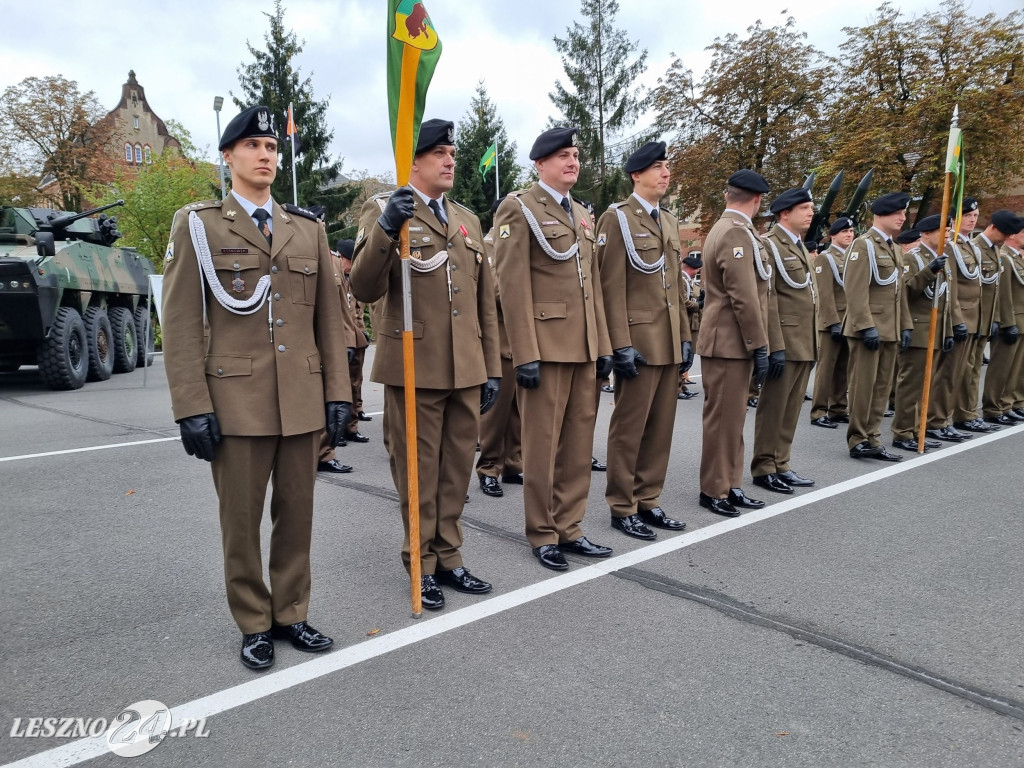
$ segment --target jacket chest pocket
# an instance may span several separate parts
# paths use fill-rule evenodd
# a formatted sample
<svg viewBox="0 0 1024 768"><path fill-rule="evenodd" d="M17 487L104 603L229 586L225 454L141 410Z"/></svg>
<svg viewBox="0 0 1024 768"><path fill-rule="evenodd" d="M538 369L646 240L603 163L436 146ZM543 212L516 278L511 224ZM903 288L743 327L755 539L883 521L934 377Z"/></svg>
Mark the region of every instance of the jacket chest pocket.
<svg viewBox="0 0 1024 768"><path fill-rule="evenodd" d="M234 298L246 298L252 295L260 275L257 271L260 267L260 258L258 253L245 253L241 254L213 254L212 259L215 270L222 286Z"/></svg>
<svg viewBox="0 0 1024 768"><path fill-rule="evenodd" d="M315 304L316 295L318 259L308 257L288 256L287 259L292 303L296 304L311 305Z"/></svg>

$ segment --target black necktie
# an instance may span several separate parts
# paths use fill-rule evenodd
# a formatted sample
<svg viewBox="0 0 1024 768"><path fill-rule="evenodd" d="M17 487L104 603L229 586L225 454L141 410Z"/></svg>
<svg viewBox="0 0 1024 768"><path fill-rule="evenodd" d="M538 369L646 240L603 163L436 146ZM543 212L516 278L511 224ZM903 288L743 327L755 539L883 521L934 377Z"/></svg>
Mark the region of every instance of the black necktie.
<svg viewBox="0 0 1024 768"><path fill-rule="evenodd" d="M659 210L656 208L652 208L650 215L658 225L660 230L660 221Z"/></svg>
<svg viewBox="0 0 1024 768"><path fill-rule="evenodd" d="M571 222L573 221L571 204L568 196L562 198L561 203L561 207L565 210L568 215Z"/></svg>
<svg viewBox="0 0 1024 768"><path fill-rule="evenodd" d="M447 226L447 220L438 201L432 198L427 205L435 215L444 228Z"/></svg>
<svg viewBox="0 0 1024 768"><path fill-rule="evenodd" d="M257 208L251 216L257 221L257 227L267 240L268 245L272 245L272 234L269 225L270 214L264 208Z"/></svg>

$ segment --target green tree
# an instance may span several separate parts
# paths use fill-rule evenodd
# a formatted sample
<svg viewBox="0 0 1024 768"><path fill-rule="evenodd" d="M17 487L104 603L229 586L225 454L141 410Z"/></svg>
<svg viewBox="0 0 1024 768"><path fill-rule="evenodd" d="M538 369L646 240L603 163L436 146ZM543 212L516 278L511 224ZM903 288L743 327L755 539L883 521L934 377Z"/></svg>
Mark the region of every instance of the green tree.
<svg viewBox="0 0 1024 768"><path fill-rule="evenodd" d="M799 185L807 173L819 164L822 135L820 106L829 83L828 58L806 41L807 34L799 31L792 16L783 24L765 29L760 20L746 30L746 37L732 34L717 39L706 49L712 52L712 61L699 82L677 57L653 94L660 127L674 138L670 143L670 161L679 209L688 216L698 212L705 231L724 209L723 191L728 177L738 169L749 168L763 175L775 192Z"/></svg>
<svg viewBox="0 0 1024 768"><path fill-rule="evenodd" d="M487 92L484 84L481 80L476 87L476 93L464 118L459 121L456 142L457 159L452 197L477 213L485 232L490 228L492 219L490 210L495 198L494 169L492 165L485 176L480 173L479 164L487 149L496 142L498 146L497 162L500 179L500 191L502 195L515 190L520 182L521 168L516 161L517 147L515 142L509 141L505 126Z"/></svg>
<svg viewBox="0 0 1024 768"><path fill-rule="evenodd" d="M648 136L621 136L647 106L648 98L643 88L636 85L636 80L646 69L647 50L643 50L633 59L639 45L627 37L624 31L613 27L620 6L617 0L581 0L580 15L586 21L568 27L564 38L554 37L555 46L561 56L567 82L556 81L555 88L548 96L561 114L554 122L578 126L582 170L573 194L593 202L598 216L611 203L625 196L630 187L620 167L624 158Z"/></svg>
<svg viewBox="0 0 1024 768"><path fill-rule="evenodd" d="M280 148L282 159L271 191L275 199L283 203L293 202L292 166L294 161L290 142L284 140L288 106L292 104L301 147L295 171L298 182L298 201L300 205L323 205L326 211L329 232L357 194L350 185L332 185L341 175L342 159L331 157L330 146L334 134L325 121L330 98L319 101L314 98L311 74L303 79L300 70L293 65L294 58L303 50L304 42L300 42L293 31L285 30L282 0L275 0L273 14L264 12L270 22L270 29L264 36L265 46L259 47L246 43L253 61L238 68L241 95L230 94L240 110L259 104L269 107L282 144Z"/></svg>

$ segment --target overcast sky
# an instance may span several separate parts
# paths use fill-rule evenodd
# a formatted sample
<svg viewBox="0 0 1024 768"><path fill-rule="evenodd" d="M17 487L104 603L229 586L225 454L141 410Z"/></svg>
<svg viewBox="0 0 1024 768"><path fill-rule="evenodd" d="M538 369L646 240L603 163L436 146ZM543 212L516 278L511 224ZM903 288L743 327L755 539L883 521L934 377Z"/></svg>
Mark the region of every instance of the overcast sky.
<svg viewBox="0 0 1024 768"><path fill-rule="evenodd" d="M228 92L239 93L237 67L251 60L246 43L262 48L273 0L148 2L111 0L96 6L70 0L50 0L44 12L30 2L4 2L5 40L0 50L0 87L4 88L30 76L62 75L94 93L103 107L114 108L130 69L134 69L153 110L162 118L181 121L210 158L216 159L217 130L212 104L216 94L226 97L221 126L237 113ZM463 118L478 80L483 79L524 165L532 142L554 111L547 94L564 74L552 40L578 19L578 0L427 0L426 6L445 46L430 89L425 117ZM344 158L344 172L393 173L385 83L386 0L285 0L285 22L306 45L295 63L304 75L311 75L316 98L330 98L328 120L334 131L334 152ZM813 44L829 53L837 53L842 26L867 24L879 2L824 0L729 0L722 2L671 0L621 0L617 25L650 54L643 84L653 87L677 54L698 74L711 60L705 49L718 35L741 34L759 18L769 27L792 15ZM971 12L1006 14L1020 6L1018 0L974 0ZM935 0L896 0L906 14L915 14L936 6Z"/></svg>

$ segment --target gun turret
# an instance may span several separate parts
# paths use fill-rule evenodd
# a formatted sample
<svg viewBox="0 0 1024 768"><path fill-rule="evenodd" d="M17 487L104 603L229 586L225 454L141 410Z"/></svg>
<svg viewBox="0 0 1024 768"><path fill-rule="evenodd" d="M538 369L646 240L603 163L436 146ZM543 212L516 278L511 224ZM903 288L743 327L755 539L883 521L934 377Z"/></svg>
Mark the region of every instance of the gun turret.
<svg viewBox="0 0 1024 768"><path fill-rule="evenodd" d="M79 213L59 215L51 215L45 223L40 228L41 231L48 231L57 232L65 229L73 223L79 220L114 207L122 206L126 203L122 199L115 202Z"/></svg>

